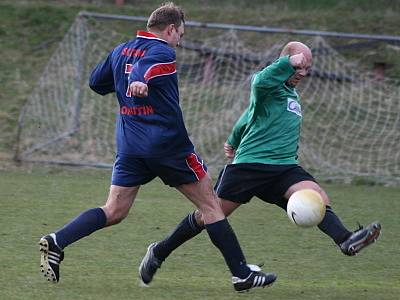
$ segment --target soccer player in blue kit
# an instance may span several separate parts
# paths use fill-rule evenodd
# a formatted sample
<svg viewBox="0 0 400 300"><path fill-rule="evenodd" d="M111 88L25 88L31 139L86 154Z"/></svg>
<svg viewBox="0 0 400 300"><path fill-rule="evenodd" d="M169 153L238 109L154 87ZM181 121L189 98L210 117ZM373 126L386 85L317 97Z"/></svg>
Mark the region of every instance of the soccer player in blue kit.
<svg viewBox="0 0 400 300"><path fill-rule="evenodd" d="M349 231L342 223L331 207L329 198L313 177L299 165L297 155L302 116L300 97L297 93L295 87L309 72L312 64L312 52L305 44L298 42L289 42L282 50L279 58L273 63L254 75L251 82L250 104L236 123L224 147L224 151L227 158L234 159L232 163L225 166L221 172L215 186L216 192L221 201L222 209L227 217L242 205L249 202L253 197L257 197L266 202L274 204L286 210L287 202L291 195L295 192L302 189L313 189L320 194L326 205L326 213L318 228L332 239L341 251L346 255L353 256L374 242L380 236L381 224L374 222L364 228L360 228L354 232ZM139 274L150 283L161 264L174 250L188 240L199 234L204 228L204 221L201 211L195 211L179 223L171 234L161 241L150 244L139 268Z"/></svg>
<svg viewBox="0 0 400 300"><path fill-rule="evenodd" d="M196 153L187 133L179 104L178 79L176 69L176 58L175 49L184 34L184 12L170 1L161 6L152 13L148 20L147 27L148 31L138 31L136 38L118 46L110 52L106 59L95 67L90 78L90 88L100 95L116 92L120 108L116 128L117 154L113 169L109 196L104 206L87 210L83 212L60 229L41 238L39 242L41 257L41 270L50 282L58 282L60 278L59 266L64 257L64 248L82 238L98 230L121 222L127 215L141 186L158 177L166 184L177 189L193 202L203 216L205 227L213 244L220 250L232 274L232 282L235 290L239 291L268 286L276 280L276 275L272 273L265 273L255 266L246 264L245 258L236 237L225 216L211 184L211 179L207 172L207 168L200 156ZM147 279L141 275L142 282L148 283Z"/></svg>

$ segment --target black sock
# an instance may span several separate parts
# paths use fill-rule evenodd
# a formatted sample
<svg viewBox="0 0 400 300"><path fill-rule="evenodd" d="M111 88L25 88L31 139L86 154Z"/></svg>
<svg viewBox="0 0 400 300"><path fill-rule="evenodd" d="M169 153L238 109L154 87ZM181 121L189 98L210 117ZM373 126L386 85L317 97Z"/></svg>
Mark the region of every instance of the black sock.
<svg viewBox="0 0 400 300"><path fill-rule="evenodd" d="M331 207L330 206L326 206L326 213L323 219L319 225L318 226L319 229L326 234L331 237L334 241L338 245L347 239L351 234L351 232L346 229L340 220L333 211Z"/></svg>
<svg viewBox="0 0 400 300"><path fill-rule="evenodd" d="M205 227L197 224L195 217L195 212L192 212L179 223L171 234L163 240L161 241L153 248L154 254L157 258L163 261L169 256L171 252L187 241L191 239L200 233Z"/></svg>
<svg viewBox="0 0 400 300"><path fill-rule="evenodd" d="M207 231L213 244L219 249L223 256L233 276L235 276L243 279L248 277L251 272L248 266L247 266L245 258L235 234L229 223L227 219L223 219L214 223L204 225Z"/></svg>

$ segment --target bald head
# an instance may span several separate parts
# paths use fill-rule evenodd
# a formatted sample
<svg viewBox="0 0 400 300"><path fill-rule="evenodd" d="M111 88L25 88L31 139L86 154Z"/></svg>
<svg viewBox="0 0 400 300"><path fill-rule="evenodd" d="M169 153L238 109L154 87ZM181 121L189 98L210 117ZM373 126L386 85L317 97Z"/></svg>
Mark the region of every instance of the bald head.
<svg viewBox="0 0 400 300"><path fill-rule="evenodd" d="M286 82L291 86L295 86L306 76L307 76L310 71L312 63L312 55L311 51L308 46L300 42L292 41L285 45L281 52L280 57L289 55L289 61L295 70L295 72Z"/></svg>
<svg viewBox="0 0 400 300"><path fill-rule="evenodd" d="M288 55L291 56L302 53L308 62L311 63L312 61L312 55L311 51L308 46L300 42L295 41L291 41L285 45L281 52L280 57Z"/></svg>

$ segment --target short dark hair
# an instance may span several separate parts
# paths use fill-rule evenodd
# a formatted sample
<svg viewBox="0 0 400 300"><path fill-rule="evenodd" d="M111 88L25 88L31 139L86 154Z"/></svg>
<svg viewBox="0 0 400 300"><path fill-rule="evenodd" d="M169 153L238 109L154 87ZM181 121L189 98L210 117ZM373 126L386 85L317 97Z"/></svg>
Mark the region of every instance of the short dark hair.
<svg viewBox="0 0 400 300"><path fill-rule="evenodd" d="M164 30L168 25L173 24L178 27L182 24L180 23L185 23L185 15L183 10L178 6L177 6L172 2L165 2L160 7L153 11L148 20L147 24L147 28L150 29Z"/></svg>

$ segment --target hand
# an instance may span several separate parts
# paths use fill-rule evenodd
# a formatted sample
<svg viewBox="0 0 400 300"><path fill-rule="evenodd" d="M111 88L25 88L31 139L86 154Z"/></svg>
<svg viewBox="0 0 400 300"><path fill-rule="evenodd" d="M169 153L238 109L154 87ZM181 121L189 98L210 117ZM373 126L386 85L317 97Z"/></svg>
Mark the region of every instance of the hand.
<svg viewBox="0 0 400 300"><path fill-rule="evenodd" d="M138 81L135 81L130 84L129 88L132 95L132 96L139 97L147 97L148 95L148 85L142 82Z"/></svg>
<svg viewBox="0 0 400 300"><path fill-rule="evenodd" d="M224 151L226 158L231 159L233 159L235 155L236 150L233 147L233 146L226 143L224 145Z"/></svg>
<svg viewBox="0 0 400 300"><path fill-rule="evenodd" d="M290 59L290 64L295 68L306 68L307 64L307 61L303 53L299 53L292 56L290 56L289 61Z"/></svg>

